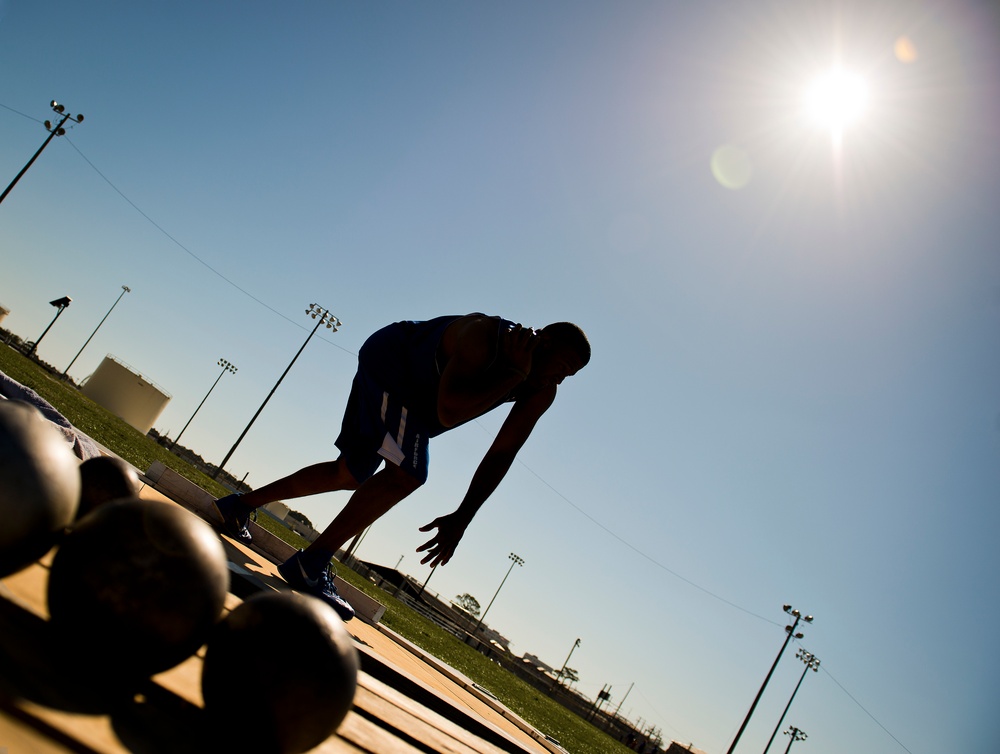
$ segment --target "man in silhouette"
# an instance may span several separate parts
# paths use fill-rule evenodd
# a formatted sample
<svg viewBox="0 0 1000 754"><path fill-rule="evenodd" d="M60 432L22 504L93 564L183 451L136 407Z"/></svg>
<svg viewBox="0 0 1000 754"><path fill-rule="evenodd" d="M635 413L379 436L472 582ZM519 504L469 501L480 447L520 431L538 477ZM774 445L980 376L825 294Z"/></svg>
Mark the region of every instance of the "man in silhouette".
<svg viewBox="0 0 1000 754"><path fill-rule="evenodd" d="M277 568L292 588L318 597L334 607L345 621L355 612L336 591L328 566L335 552L427 480L429 439L510 402L509 414L473 476L469 487L458 508L419 529L437 532L416 551L427 551L421 562L444 566L452 557L470 521L501 482L540 417L551 407L562 381L582 369L590 359L590 342L577 325L560 321L535 331L499 317L477 313L395 323L377 331L364 343L336 445L341 453L337 460L311 465L249 493L231 495L215 501L227 534L244 543L252 539L247 527L251 511L267 503L337 490L353 490L350 500L316 540Z"/></svg>

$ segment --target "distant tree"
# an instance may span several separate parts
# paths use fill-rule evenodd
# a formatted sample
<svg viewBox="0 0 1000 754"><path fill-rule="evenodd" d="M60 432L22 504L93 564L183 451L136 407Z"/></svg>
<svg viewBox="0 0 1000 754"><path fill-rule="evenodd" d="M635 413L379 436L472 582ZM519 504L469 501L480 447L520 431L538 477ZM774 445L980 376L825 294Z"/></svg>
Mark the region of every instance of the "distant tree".
<svg viewBox="0 0 1000 754"><path fill-rule="evenodd" d="M288 513L288 517L296 520L308 527L312 529L314 528L310 520L305 515L298 511L290 509Z"/></svg>
<svg viewBox="0 0 1000 754"><path fill-rule="evenodd" d="M579 681L579 676L577 670L567 667L562 671L561 680L567 684L571 684Z"/></svg>
<svg viewBox="0 0 1000 754"><path fill-rule="evenodd" d="M459 607L472 616L476 617L479 615L481 607L477 599L468 593L463 593L455 598L454 604Z"/></svg>

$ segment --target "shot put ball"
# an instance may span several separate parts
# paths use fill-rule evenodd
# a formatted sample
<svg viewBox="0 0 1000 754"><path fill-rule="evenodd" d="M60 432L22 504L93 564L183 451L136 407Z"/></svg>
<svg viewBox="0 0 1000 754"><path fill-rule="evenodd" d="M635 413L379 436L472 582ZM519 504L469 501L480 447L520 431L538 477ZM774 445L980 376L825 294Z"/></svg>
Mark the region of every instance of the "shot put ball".
<svg viewBox="0 0 1000 754"><path fill-rule="evenodd" d="M42 556L54 545L62 532L74 519L78 506L81 486L78 460L62 435L34 406L20 401L0 400L0 578L22 569Z"/></svg>
<svg viewBox="0 0 1000 754"><path fill-rule="evenodd" d="M239 729L248 739L240 742L254 751L296 754L310 750L332 735L350 710L356 689L359 661L352 639L336 612L317 598L285 591L259 593L249 597L216 626L206 646L202 675L202 692L208 720L225 729L227 738ZM239 726L232 726L233 719L245 721Z"/></svg>
<svg viewBox="0 0 1000 754"><path fill-rule="evenodd" d="M108 456L97 456L83 461L80 465L81 487L80 504L75 518L80 519L104 503L114 500L136 497L140 486L138 475L132 466L119 458Z"/></svg>
<svg viewBox="0 0 1000 754"><path fill-rule="evenodd" d="M221 542L212 528L195 515L171 503L129 498L106 503L78 521L63 539L53 558L46 592L51 623L63 643L75 654L106 672L118 673L123 680L143 679L174 666L200 649L221 617L229 583L228 562Z"/></svg>

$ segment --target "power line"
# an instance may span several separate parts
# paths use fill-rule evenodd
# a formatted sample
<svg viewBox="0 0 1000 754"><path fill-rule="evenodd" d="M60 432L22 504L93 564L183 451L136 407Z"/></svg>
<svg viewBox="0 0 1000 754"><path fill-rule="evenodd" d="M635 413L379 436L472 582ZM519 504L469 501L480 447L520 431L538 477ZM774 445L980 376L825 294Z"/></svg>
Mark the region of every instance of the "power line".
<svg viewBox="0 0 1000 754"><path fill-rule="evenodd" d="M84 161L125 201L137 212L174 244L196 261L222 280L268 310L298 327L305 329L302 325L271 306L230 279L217 269L209 264L188 248L161 226L139 207L112 183L80 150L71 140L67 140ZM350 351L331 341L320 338L326 342L349 353Z"/></svg>
<svg viewBox="0 0 1000 754"><path fill-rule="evenodd" d="M657 715L658 719L662 721L664 719L664 715L655 707L643 693L642 690L637 688L636 691L650 709ZM669 722L665 724L679 737L674 740L690 740L690 738L686 736Z"/></svg>
<svg viewBox="0 0 1000 754"><path fill-rule="evenodd" d="M889 736L904 750L909 754L913 753L897 738L870 712L835 678L830 673L826 666L822 666L824 673L831 678L837 686Z"/></svg>
<svg viewBox="0 0 1000 754"><path fill-rule="evenodd" d="M1 107L9 111L40 124L43 122L33 116L32 116L0 103L0 107Z"/></svg>
<svg viewBox="0 0 1000 754"><path fill-rule="evenodd" d="M773 625L781 625L781 624L758 614L731 601L719 595L678 573L632 544L578 506L518 458L520 464L566 503L589 520L596 526L650 563L680 580L727 605Z"/></svg>

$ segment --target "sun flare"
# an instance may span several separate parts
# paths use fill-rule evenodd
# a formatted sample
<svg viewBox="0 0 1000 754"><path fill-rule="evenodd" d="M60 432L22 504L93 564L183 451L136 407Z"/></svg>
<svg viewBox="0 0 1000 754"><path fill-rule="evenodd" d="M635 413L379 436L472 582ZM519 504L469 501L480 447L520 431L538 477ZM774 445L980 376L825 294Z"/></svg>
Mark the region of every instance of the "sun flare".
<svg viewBox="0 0 1000 754"><path fill-rule="evenodd" d="M838 68L830 71L817 78L807 89L804 100L806 115L814 123L835 133L842 131L845 127L855 123L862 117L867 108L869 96L868 86L864 79L858 74Z"/></svg>

